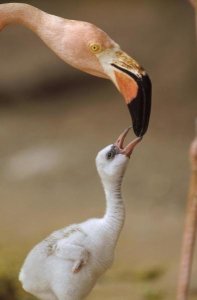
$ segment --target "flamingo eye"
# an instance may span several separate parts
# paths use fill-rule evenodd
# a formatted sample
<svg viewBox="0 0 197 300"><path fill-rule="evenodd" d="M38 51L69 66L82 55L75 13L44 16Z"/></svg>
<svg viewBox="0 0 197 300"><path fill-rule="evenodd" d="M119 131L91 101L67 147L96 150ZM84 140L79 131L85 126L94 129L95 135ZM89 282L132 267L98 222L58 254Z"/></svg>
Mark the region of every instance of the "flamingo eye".
<svg viewBox="0 0 197 300"><path fill-rule="evenodd" d="M102 50L102 46L99 44L95 43L91 43L89 46L90 49L92 53L96 54L101 52Z"/></svg>
<svg viewBox="0 0 197 300"><path fill-rule="evenodd" d="M112 152L113 151L111 151L107 153L107 159L109 160L113 158L114 156Z"/></svg>
<svg viewBox="0 0 197 300"><path fill-rule="evenodd" d="M116 149L113 145L111 149L106 155L107 160L112 160L115 156L117 153Z"/></svg>

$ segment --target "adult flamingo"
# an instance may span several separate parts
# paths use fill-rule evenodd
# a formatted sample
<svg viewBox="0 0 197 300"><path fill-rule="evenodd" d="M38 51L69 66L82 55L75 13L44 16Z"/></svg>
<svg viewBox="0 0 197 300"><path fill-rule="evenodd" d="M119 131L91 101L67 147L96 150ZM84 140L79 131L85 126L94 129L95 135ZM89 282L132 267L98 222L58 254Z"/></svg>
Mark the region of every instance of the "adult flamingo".
<svg viewBox="0 0 197 300"><path fill-rule="evenodd" d="M28 28L37 34L44 42L51 49L62 59L70 65L90 74L112 80L115 85L124 97L126 103L130 112L133 124L133 130L137 136L143 136L148 127L151 105L151 82L145 70L132 58L120 49L119 45L112 40L106 33L94 25L86 22L64 19L47 13L39 9L27 4L15 3L8 3L6 4L0 4L0 30L10 24L20 24Z"/></svg>

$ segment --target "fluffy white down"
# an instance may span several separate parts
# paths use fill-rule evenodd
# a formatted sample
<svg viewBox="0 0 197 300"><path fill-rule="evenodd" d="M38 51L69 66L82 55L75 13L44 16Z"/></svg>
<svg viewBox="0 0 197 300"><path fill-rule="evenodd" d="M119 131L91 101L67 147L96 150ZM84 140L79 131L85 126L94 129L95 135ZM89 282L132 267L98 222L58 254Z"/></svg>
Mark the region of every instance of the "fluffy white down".
<svg viewBox="0 0 197 300"><path fill-rule="evenodd" d="M97 168L103 184L105 192L107 204L106 212L103 218L91 219L79 224L74 224L54 232L40 243L34 247L28 255L21 270L19 278L25 290L42 300L80 300L85 298L89 293L95 284L97 280L111 265L113 261L115 247L124 222L125 215L123 202L121 198L120 191L121 183L128 160L128 158L121 154L117 154L112 160L107 160L106 157L112 146L109 146L99 152L96 160Z"/></svg>

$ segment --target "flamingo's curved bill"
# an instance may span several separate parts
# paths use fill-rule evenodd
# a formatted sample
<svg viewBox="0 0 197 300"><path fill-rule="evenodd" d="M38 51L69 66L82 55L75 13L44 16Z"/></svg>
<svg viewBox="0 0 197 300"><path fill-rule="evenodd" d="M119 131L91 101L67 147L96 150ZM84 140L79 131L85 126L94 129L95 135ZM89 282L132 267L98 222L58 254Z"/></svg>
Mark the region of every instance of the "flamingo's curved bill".
<svg viewBox="0 0 197 300"><path fill-rule="evenodd" d="M138 136L143 136L146 132L148 128L151 109L151 82L149 76L145 73L138 77L135 73L128 69L123 68L117 64L112 64L115 69L116 67L115 74L116 80L120 91L124 97L130 113L132 121L134 133Z"/></svg>
<svg viewBox="0 0 197 300"><path fill-rule="evenodd" d="M116 57L112 64L111 64L114 69L115 78L113 80L117 87L124 97L130 113L132 119L133 127L136 136L143 136L146 132L148 128L149 121L151 109L151 89L152 91L151 81L149 77L143 68L132 58L122 51L117 51L115 57Z"/></svg>
<svg viewBox="0 0 197 300"><path fill-rule="evenodd" d="M105 51L99 55L100 61L106 73L116 86L117 88L123 96L128 107L131 116L133 128L135 135L139 137L145 134L148 128L151 109L151 81L149 77L143 68L131 57L124 52L119 48ZM105 62L109 62L111 59L110 66Z"/></svg>

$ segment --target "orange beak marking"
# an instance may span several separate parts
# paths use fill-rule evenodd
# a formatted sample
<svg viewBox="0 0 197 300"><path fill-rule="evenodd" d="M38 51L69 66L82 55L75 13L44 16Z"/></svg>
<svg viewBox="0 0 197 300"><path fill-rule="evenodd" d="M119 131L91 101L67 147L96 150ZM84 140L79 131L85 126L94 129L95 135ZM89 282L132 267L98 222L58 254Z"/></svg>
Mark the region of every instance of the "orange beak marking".
<svg viewBox="0 0 197 300"><path fill-rule="evenodd" d="M136 82L133 78L128 77L127 75L123 74L120 72L114 71L115 73L116 80L118 84L120 92L124 97L127 105L128 104L132 101L132 100L136 98L138 91L138 86Z"/></svg>

